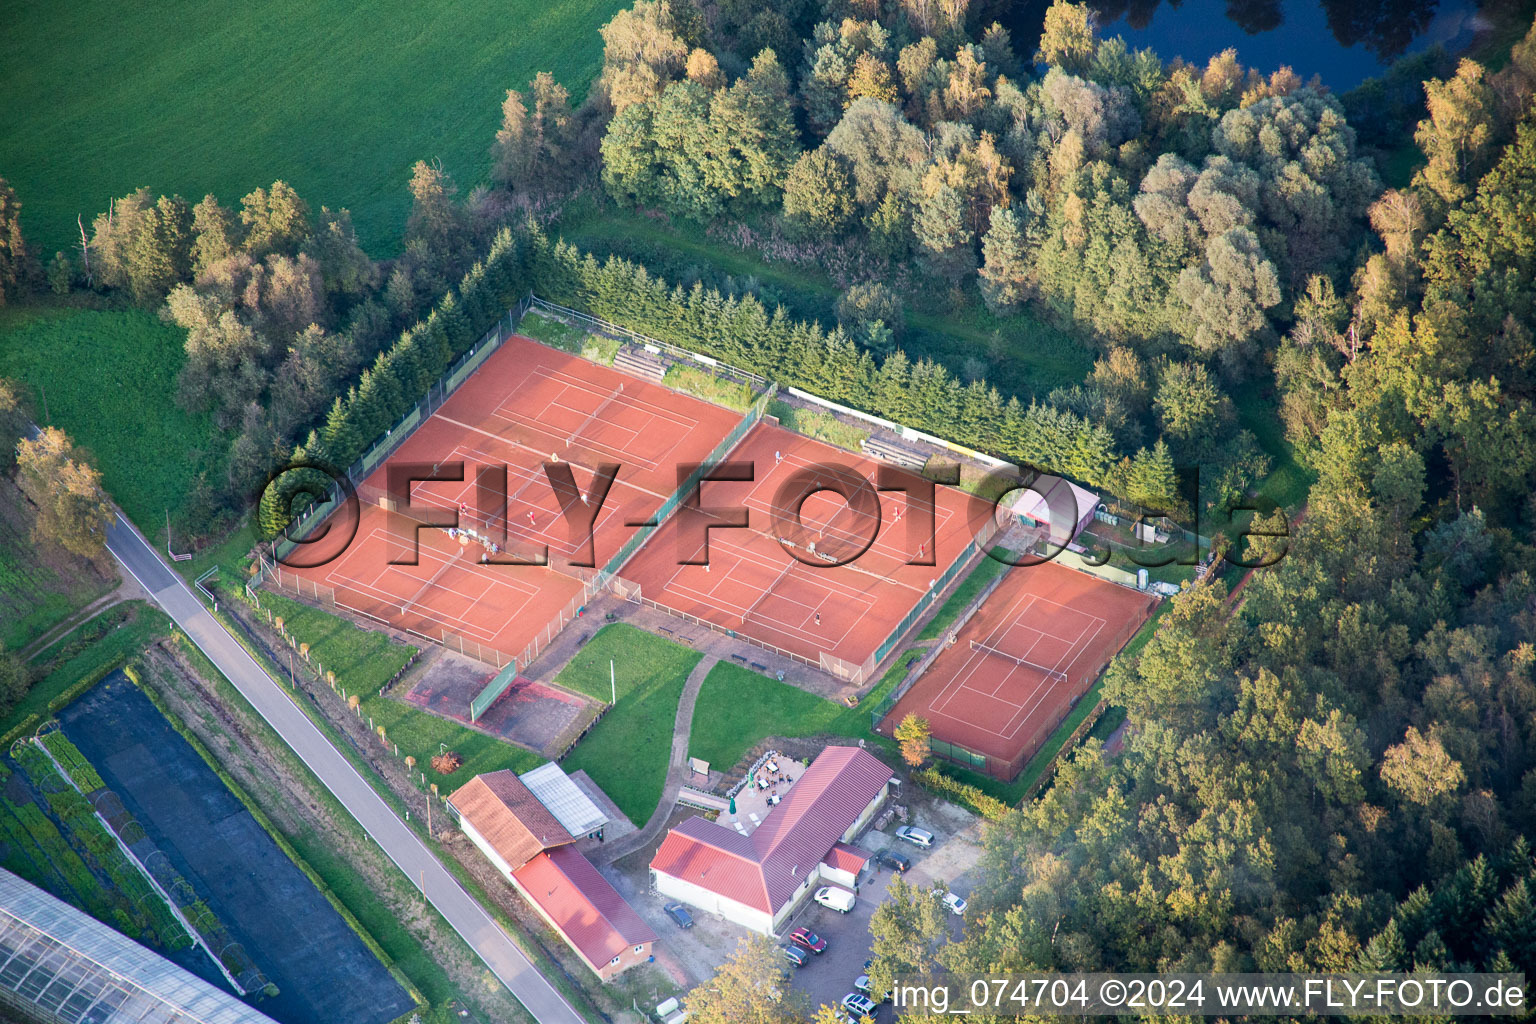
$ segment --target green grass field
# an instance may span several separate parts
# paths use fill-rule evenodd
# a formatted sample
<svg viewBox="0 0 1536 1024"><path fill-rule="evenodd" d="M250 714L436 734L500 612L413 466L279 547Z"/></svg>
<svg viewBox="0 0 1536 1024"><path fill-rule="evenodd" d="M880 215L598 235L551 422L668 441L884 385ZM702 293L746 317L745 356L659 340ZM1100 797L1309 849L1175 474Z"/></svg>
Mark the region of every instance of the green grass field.
<svg viewBox="0 0 1536 1024"><path fill-rule="evenodd" d="M714 769L729 771L753 745L770 736L802 737L826 734L894 750L894 744L870 731L871 708L902 679L910 663L922 654L920 649L903 652L872 691L853 709L725 661L717 664L706 677L696 705L690 735L690 755L709 761Z"/></svg>
<svg viewBox="0 0 1536 1024"><path fill-rule="evenodd" d="M389 0L363 5L283 0L257 7L228 0L200 0L136 8L131 18L108 0L19 0L6 6L0 53L0 170L22 198L26 236L47 253L78 242L77 213L89 223L113 199L141 186L195 200L210 191L230 205L255 187L283 178L312 204L351 208L362 243L377 257L394 252L408 211L410 166L418 159L439 159L466 191L484 178L506 88L524 89L536 71L549 70L579 99L601 65L599 26L624 4L619 0L569 0L553 5L532 0L467 0L448 6Z"/></svg>
<svg viewBox="0 0 1536 1024"><path fill-rule="evenodd" d="M425 773L427 782L437 782L446 794L480 773L510 768L522 772L537 766L544 758L491 736L421 710L393 697L381 697L379 691L401 668L416 649L378 631L361 628L337 616L269 591L260 594L262 606L284 619L285 629L301 643L310 643L310 656L336 675L338 684L349 694L359 695L361 719L384 726L390 742L417 759L417 770ZM450 776L440 775L430 767L430 757L444 746L461 754L464 764Z"/></svg>
<svg viewBox="0 0 1536 1024"><path fill-rule="evenodd" d="M217 434L209 417L188 415L175 402L177 377L184 362L185 332L143 311L105 311L60 307L29 307L0 314L0 376L19 379L28 386L37 415L61 429L90 454L103 475L104 485L125 511L151 537L163 536L165 512L182 506L200 471L206 471L221 484L227 440Z"/></svg>
<svg viewBox="0 0 1536 1024"><path fill-rule="evenodd" d="M618 702L561 763L566 772L584 769L634 824L642 827L658 806L664 787L678 702L686 679L700 658L700 653L624 624L615 624L600 630L555 678L558 684L605 701L610 699L609 663L615 662Z"/></svg>

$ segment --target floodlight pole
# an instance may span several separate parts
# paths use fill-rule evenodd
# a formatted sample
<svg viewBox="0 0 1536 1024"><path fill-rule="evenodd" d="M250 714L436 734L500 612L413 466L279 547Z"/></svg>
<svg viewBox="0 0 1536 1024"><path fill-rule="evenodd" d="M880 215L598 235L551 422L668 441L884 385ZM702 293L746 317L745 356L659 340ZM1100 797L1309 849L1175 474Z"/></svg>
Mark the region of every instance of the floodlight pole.
<svg viewBox="0 0 1536 1024"><path fill-rule="evenodd" d="M427 795L427 813L428 833L429 839L433 837L431 821L431 814L433 797L429 792Z"/></svg>
<svg viewBox="0 0 1536 1024"><path fill-rule="evenodd" d="M614 664L614 660L610 658L610 672L611 694L612 698L611 703L616 706L616 682Z"/></svg>

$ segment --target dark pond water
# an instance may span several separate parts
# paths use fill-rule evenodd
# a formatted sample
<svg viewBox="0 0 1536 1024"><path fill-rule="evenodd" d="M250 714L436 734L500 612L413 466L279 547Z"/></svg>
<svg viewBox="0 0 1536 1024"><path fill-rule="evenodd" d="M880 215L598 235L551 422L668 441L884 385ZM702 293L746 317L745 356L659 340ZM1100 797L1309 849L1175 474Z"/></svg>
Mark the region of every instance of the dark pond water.
<svg viewBox="0 0 1536 1024"><path fill-rule="evenodd" d="M1471 41L1481 23L1479 0L1092 0L1103 36L1121 35L1132 49L1149 47L1167 61L1177 56L1201 64L1229 47L1237 50L1241 64L1267 72L1286 64L1306 79L1316 74L1335 91L1345 91L1384 71L1396 59L1440 43L1453 51ZM1006 21L1020 53L1029 53L1038 36L1048 2L1016 0L1008 6Z"/></svg>

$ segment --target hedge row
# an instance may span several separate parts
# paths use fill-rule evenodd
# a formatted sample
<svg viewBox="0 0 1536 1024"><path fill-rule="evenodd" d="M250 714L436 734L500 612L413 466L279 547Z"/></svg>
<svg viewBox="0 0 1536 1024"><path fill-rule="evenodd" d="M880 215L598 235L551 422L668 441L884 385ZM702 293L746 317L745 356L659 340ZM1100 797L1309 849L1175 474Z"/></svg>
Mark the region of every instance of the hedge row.
<svg viewBox="0 0 1536 1024"><path fill-rule="evenodd" d="M969 808L989 820L996 821L1002 819L1008 811L1008 805L994 797L990 796L974 785L962 782L946 775L936 766L913 771L912 778L927 788Z"/></svg>
<svg viewBox="0 0 1536 1024"><path fill-rule="evenodd" d="M642 266L616 256L601 262L563 241L556 242L534 230L528 241L528 272L534 289L541 297L582 310L668 342L706 354L789 385L970 446L1073 477L1093 487L1106 488L1119 458L1111 430L1068 411L1035 402L1025 407L1015 397L1004 401L996 389L981 381L964 384L940 364L926 358L914 362L898 350L879 363L840 329L825 331L819 324L792 321L781 307L770 313L754 296L732 297L697 284L690 290L669 286Z"/></svg>

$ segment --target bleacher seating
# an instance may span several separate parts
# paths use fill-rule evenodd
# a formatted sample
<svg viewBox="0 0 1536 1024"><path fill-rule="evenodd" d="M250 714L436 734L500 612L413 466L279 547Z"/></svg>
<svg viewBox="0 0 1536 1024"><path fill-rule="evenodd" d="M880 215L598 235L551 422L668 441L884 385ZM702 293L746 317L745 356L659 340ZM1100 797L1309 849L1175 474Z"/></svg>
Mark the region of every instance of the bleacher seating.
<svg viewBox="0 0 1536 1024"><path fill-rule="evenodd" d="M628 345L620 346L613 363L615 368L656 383L661 383L665 375L666 367L662 360L639 347Z"/></svg>
<svg viewBox="0 0 1536 1024"><path fill-rule="evenodd" d="M928 455L918 450L878 436L870 436L860 443L862 451L869 456L915 471L921 471L928 461Z"/></svg>

